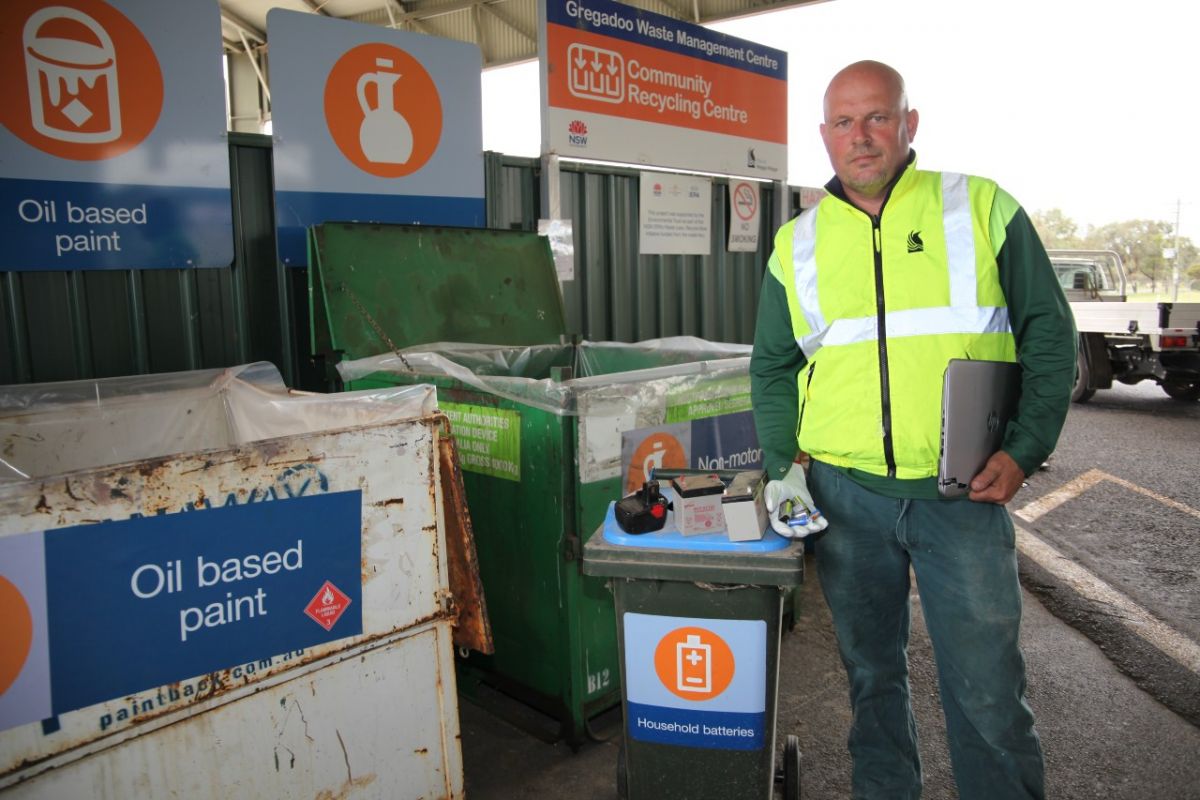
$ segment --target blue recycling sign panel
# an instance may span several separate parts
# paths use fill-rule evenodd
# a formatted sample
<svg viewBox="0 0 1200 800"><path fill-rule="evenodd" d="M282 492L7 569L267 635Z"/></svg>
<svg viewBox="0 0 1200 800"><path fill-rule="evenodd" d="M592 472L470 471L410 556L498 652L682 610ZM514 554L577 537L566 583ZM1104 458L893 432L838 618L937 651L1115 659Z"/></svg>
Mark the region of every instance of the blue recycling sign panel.
<svg viewBox="0 0 1200 800"><path fill-rule="evenodd" d="M485 223L480 71L483 59L477 45L275 8L268 15L268 36L271 42L274 186L279 258L287 266L307 264L306 227L326 222L348 221L483 227Z"/></svg>
<svg viewBox="0 0 1200 800"><path fill-rule="evenodd" d="M4 632L6 652L25 654L10 681L0 664L0 730L243 664L357 635L362 633L361 548L361 491L347 491L56 529L0 538L0 596L15 622Z"/></svg>
<svg viewBox="0 0 1200 800"><path fill-rule="evenodd" d="M766 621L754 620L690 618L627 612L623 616L628 735L635 740L708 749L756 750L764 748L766 713Z"/></svg>
<svg viewBox="0 0 1200 800"><path fill-rule="evenodd" d="M210 43L219 41L220 25L217 3L205 0L6 0L0 12L0 84L5 102L0 105L0 233L5 241L0 270L64 270L211 267L229 266L233 258L232 217L223 76Z"/></svg>

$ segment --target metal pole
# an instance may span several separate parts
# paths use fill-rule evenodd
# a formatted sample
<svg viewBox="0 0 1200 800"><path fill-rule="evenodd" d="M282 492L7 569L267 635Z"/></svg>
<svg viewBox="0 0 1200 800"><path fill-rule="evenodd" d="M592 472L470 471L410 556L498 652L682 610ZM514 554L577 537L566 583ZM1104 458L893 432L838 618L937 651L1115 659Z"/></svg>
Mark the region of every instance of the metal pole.
<svg viewBox="0 0 1200 800"><path fill-rule="evenodd" d="M1180 215L1181 201L1177 197L1177 202L1175 228L1173 286L1173 291L1172 302L1177 302L1178 298L1180 278L1180 265L1179 261L1180 257Z"/></svg>

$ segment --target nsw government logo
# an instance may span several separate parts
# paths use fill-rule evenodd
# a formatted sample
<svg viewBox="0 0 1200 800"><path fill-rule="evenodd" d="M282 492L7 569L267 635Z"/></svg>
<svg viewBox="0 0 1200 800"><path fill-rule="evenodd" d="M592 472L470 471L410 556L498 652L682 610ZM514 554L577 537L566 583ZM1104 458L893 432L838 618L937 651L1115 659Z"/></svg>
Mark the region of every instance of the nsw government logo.
<svg viewBox="0 0 1200 800"><path fill-rule="evenodd" d="M586 147L588 130L586 123L581 120L576 119L571 121L568 126L568 141L571 146L580 147Z"/></svg>

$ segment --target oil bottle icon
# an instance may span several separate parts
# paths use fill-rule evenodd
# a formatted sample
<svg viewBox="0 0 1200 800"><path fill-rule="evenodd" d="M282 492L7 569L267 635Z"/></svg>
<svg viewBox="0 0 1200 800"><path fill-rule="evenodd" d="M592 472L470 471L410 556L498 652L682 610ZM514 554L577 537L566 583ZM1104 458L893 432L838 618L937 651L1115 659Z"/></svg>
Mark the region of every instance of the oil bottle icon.
<svg viewBox="0 0 1200 800"><path fill-rule="evenodd" d="M23 29L24 59L28 84L31 120L35 130L49 138L72 143L103 143L118 140L122 134L116 53L110 34L92 17L76 9L60 6L51 6L39 10L30 16ZM85 38L63 38L60 33L72 28ZM49 24L53 33L42 33Z"/></svg>
<svg viewBox="0 0 1200 800"><path fill-rule="evenodd" d="M359 144L366 159L372 163L405 164L411 156L413 147L413 136L407 120L395 108L394 87L402 74L390 70L395 69L392 59L376 58L375 63L377 71L363 74L358 80L356 87L358 101L364 115L359 131ZM376 103L373 109L368 102L366 88L373 84L376 88Z"/></svg>

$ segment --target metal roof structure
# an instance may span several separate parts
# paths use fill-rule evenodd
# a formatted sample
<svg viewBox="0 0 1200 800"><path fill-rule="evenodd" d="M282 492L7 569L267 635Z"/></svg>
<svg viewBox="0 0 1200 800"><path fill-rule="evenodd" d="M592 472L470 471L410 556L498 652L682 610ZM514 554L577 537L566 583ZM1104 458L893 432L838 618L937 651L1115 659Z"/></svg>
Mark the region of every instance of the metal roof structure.
<svg viewBox="0 0 1200 800"><path fill-rule="evenodd" d="M481 48L485 68L537 58L538 21L537 0L219 0L222 22L222 35L226 52L233 54L252 54L267 45L267 12L273 8L282 8L421 33L477 44ZM823 0L636 0L626 4L675 19L700 24L818 2Z"/></svg>

